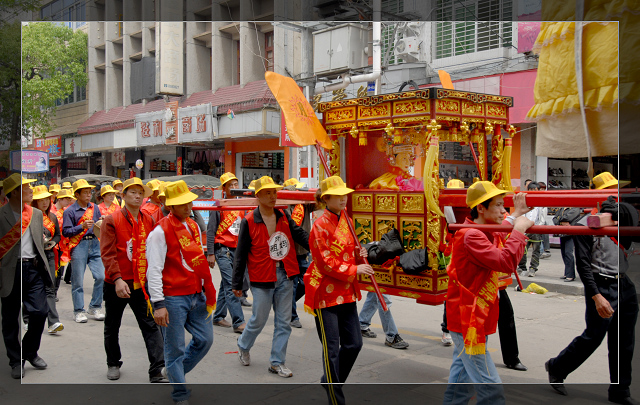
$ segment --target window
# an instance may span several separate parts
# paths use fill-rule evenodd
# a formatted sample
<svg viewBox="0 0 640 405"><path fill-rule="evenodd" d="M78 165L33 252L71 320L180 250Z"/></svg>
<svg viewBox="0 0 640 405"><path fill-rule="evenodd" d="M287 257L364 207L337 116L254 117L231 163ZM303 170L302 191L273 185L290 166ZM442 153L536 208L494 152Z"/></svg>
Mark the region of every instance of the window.
<svg viewBox="0 0 640 405"><path fill-rule="evenodd" d="M265 71L274 71L274 36L272 31L265 33Z"/></svg>
<svg viewBox="0 0 640 405"><path fill-rule="evenodd" d="M395 57L394 53L395 31L396 24L383 24L381 31L381 52L383 63L385 66L397 64L403 62L403 60Z"/></svg>
<svg viewBox="0 0 640 405"><path fill-rule="evenodd" d="M55 103L56 106L60 106L82 101L86 100L86 87L75 86L73 92L63 100L64 99L57 99Z"/></svg>
<svg viewBox="0 0 640 405"><path fill-rule="evenodd" d="M46 5L41 8L41 20L56 21L65 21L65 25L73 29L77 28L85 24L86 15L85 8L86 0L56 0Z"/></svg>
<svg viewBox="0 0 640 405"><path fill-rule="evenodd" d="M512 22L504 22L512 19L512 0L503 1L497 0L470 0L453 2L445 0L437 0L436 7L436 44L435 55L436 59L499 48L512 46Z"/></svg>

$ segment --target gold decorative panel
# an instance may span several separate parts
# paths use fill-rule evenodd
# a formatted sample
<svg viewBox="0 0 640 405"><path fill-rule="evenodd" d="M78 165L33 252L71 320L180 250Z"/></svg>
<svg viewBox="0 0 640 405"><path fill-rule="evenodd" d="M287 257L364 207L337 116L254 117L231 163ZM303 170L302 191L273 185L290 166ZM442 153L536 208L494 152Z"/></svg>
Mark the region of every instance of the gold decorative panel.
<svg viewBox="0 0 640 405"><path fill-rule="evenodd" d="M445 277L439 277L437 280L437 290L438 292L442 291L446 291L448 288L448 276L443 276Z"/></svg>
<svg viewBox="0 0 640 405"><path fill-rule="evenodd" d="M428 291L432 291L432 279L430 278L418 276L402 274L396 274L396 288L410 288Z"/></svg>
<svg viewBox="0 0 640 405"><path fill-rule="evenodd" d="M352 193L352 211L360 211L371 212L373 208L373 194L366 194Z"/></svg>
<svg viewBox="0 0 640 405"><path fill-rule="evenodd" d="M507 107L504 105L499 104L487 103L486 106L486 113L487 117L505 118L506 120L507 116Z"/></svg>
<svg viewBox="0 0 640 405"><path fill-rule="evenodd" d="M375 240L380 241L382 236L388 232L393 228L397 228L397 217L393 216L387 216L377 215L375 219Z"/></svg>
<svg viewBox="0 0 640 405"><path fill-rule="evenodd" d="M375 194L375 212L382 212L397 213L397 194Z"/></svg>
<svg viewBox="0 0 640 405"><path fill-rule="evenodd" d="M461 101L457 100L440 99L436 101L436 112L439 113L456 114L460 114L460 102Z"/></svg>
<svg viewBox="0 0 640 405"><path fill-rule="evenodd" d="M375 278L378 283L378 284L393 285L393 279L390 273L376 271L374 275ZM369 276L364 274L362 276L362 281L365 282L371 282L371 280Z"/></svg>
<svg viewBox="0 0 640 405"><path fill-rule="evenodd" d="M384 103L372 106L359 106L358 113L358 119L365 119L385 117L389 117L391 110L391 103L389 102Z"/></svg>
<svg viewBox="0 0 640 405"><path fill-rule="evenodd" d="M348 107L332 110L325 113L325 123L332 123L348 121L354 121L356 118L356 106L351 106L353 107Z"/></svg>
<svg viewBox="0 0 640 405"><path fill-rule="evenodd" d="M462 115L484 116L484 108L483 104L479 104L469 101L462 101Z"/></svg>
<svg viewBox="0 0 640 405"><path fill-rule="evenodd" d="M361 244L370 243L374 241L373 234L373 215L360 215L356 214L352 216L354 221L355 232Z"/></svg>
<svg viewBox="0 0 640 405"><path fill-rule="evenodd" d="M399 230L402 238L405 251L408 251L416 249L421 249L425 248L424 237L424 217L401 217L400 221L401 225Z"/></svg>
<svg viewBox="0 0 640 405"><path fill-rule="evenodd" d="M430 100L415 100L397 101L393 103L393 116L402 115L419 114L426 113L430 113Z"/></svg>
<svg viewBox="0 0 640 405"><path fill-rule="evenodd" d="M424 194L410 194L408 195L404 194L400 194L400 206L399 213L411 213L424 214Z"/></svg>

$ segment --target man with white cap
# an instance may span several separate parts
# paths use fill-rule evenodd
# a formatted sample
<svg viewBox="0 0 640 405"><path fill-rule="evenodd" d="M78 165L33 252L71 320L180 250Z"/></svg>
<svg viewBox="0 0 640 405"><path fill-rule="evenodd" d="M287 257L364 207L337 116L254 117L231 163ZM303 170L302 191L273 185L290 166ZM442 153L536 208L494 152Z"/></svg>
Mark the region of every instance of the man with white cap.
<svg viewBox="0 0 640 405"><path fill-rule="evenodd" d="M277 190L284 188L276 184L271 177L263 176L255 182L255 194L258 201L258 207L243 218L241 222L232 278L232 289L237 298L241 296L244 274L248 269L253 298L252 315L238 341L238 352L240 363L246 366L250 365L249 352L266 323L272 306L275 312L274 327L269 372L277 374L282 377L291 377L292 373L285 365L286 349L291 330L291 320L293 284L291 278L299 274L299 270L294 247L294 242L309 250L309 234L296 224L287 213L275 208L277 197Z"/></svg>
<svg viewBox="0 0 640 405"><path fill-rule="evenodd" d="M76 202L66 208L63 217L63 226L62 235L69 238L72 272L71 278L72 290L72 298L74 309L74 318L76 323L87 323L87 318L84 306L84 290L83 286L85 270L88 265L94 279L93 291L88 313L101 322L105 317L102 307L103 295L103 284L105 276L104 267L101 258L99 241L93 231L94 224L100 220L101 214L98 206L90 202L91 196L91 191L95 186L89 185L85 179L81 179L73 183L73 189Z"/></svg>
<svg viewBox="0 0 640 405"><path fill-rule="evenodd" d="M499 275L513 273L526 245L525 231L534 223L523 215L529 211L524 194L520 193L514 196L514 215L504 219L505 213L503 195L507 193L488 181L478 181L467 190L466 204L471 209L470 218L466 219L465 224L513 224L514 228L509 237L500 233L488 233L472 228L457 231L453 238L451 261L447 269L449 280L447 295L447 326L454 342L453 359L443 404L467 403L473 395L473 389L463 383L473 383L476 390L478 403L505 404L505 399L500 378L486 346L488 336L496 332L499 314L498 297Z"/></svg>
<svg viewBox="0 0 640 405"><path fill-rule="evenodd" d="M24 364L26 359L35 369L46 369L47 363L37 355L48 311L47 298L45 288L53 286L44 247L43 213L31 207L33 192L29 184L34 181L22 178L19 173L15 173L4 180L3 185L10 202L0 208L0 267L0 287L2 326L2 331L13 378L18 379L24 376ZM20 311L22 304L30 319L29 328L22 338L22 348L20 344Z"/></svg>

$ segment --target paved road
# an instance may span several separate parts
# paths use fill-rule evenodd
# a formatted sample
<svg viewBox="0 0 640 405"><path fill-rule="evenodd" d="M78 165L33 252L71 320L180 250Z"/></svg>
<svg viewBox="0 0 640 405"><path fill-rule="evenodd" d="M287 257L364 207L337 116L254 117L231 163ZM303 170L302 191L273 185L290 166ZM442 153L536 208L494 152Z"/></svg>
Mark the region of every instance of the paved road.
<svg viewBox="0 0 640 405"><path fill-rule="evenodd" d="M558 248L554 249L552 259L541 261L539 275L532 280L544 285L552 291L544 295L526 294L508 290L515 311L521 361L530 368L527 372L514 371L503 367L497 334L491 337L488 347L504 383L539 384L530 386L518 386L515 395L535 395L529 403L538 403L534 398L561 399L549 388L543 365L547 359L556 355L584 329L584 296L553 292L553 285L575 284L577 289L582 283L563 283L559 278L563 271ZM114 391L107 391L109 395L119 392L121 384L142 384L140 393L149 387L147 373L148 362L142 338L132 313L126 310L120 335L124 363L119 382L106 380L107 369L103 344L103 322L91 319L85 324L73 323L70 285L63 284L60 289L58 308L65 330L54 336L43 336L40 354L49 364L48 370L38 371L27 365L22 391L27 396L26 384L78 384L99 384L114 385ZM287 365L294 373L293 378L283 379L267 372L273 324L271 319L251 350L252 364L248 367L241 366L237 359L236 335L231 329L214 327L214 343L208 355L186 379L192 384L260 384L261 396L265 391L286 402L302 395L311 402L324 402L323 391L313 390L307 394L304 387L287 384L316 384L322 375L321 348L312 316L303 312L301 302L297 307L304 328L292 330L287 356ZM443 308L416 304L412 299L393 296L392 312L401 335L411 345L406 351L385 347L378 315L374 316L372 328L379 336L375 339L367 339L349 378L349 383L446 383L451 362L452 348L442 346L440 326ZM607 348L603 344L588 361L568 378L567 383L608 384ZM574 400L580 397L606 401L606 386L582 386L574 387ZM3 365L0 369L0 397L13 398L4 387L16 385L8 378L9 368ZM434 387L417 385L392 395L410 394L425 398L433 394L424 391ZM373 403L393 394L394 388L375 394L378 387L365 385L368 395L374 395ZM153 385L153 392L165 392L154 403L170 403L169 388ZM92 280L88 270L85 276L85 302L89 303ZM105 399L104 394L96 396L87 386L87 394L95 400ZM216 267L212 273L215 283L219 285L219 273ZM272 403L257 395L254 403ZM636 398L640 398L640 387L631 389ZM251 308L245 308L245 319L250 318ZM596 396L584 394L584 390L593 390ZM636 382L640 377L635 366Z"/></svg>

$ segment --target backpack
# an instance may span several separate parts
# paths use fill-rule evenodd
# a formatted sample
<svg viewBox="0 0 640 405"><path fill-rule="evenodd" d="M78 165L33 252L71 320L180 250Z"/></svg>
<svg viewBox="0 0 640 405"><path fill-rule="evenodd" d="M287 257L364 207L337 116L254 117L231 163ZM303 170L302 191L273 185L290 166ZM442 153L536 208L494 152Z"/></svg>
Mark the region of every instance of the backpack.
<svg viewBox="0 0 640 405"><path fill-rule="evenodd" d="M567 222L571 225L575 225L584 215L584 210L576 207L570 208L561 208L557 210L556 214L552 218L554 225L558 226L563 222Z"/></svg>

